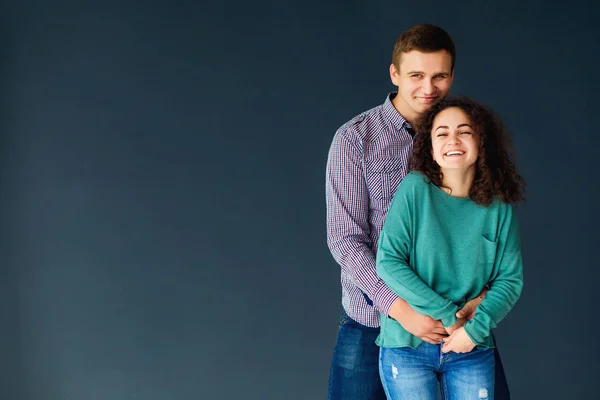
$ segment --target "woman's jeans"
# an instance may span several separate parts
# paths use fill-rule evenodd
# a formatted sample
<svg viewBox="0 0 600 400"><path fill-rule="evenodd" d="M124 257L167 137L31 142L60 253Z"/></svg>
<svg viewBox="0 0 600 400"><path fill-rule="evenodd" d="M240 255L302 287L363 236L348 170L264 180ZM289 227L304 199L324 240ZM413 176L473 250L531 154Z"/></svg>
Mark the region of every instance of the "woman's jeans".
<svg viewBox="0 0 600 400"><path fill-rule="evenodd" d="M339 324L339 328L332 359L329 383L328 400L385 400L386 396L383 389L379 375L379 347L374 343L381 329L367 327L355 321L342 311ZM495 355L495 391L494 396L495 400L510 400L510 395L500 355L495 347L494 351Z"/></svg>
<svg viewBox="0 0 600 400"><path fill-rule="evenodd" d="M442 353L441 349L442 345L433 345L423 341L415 350L409 347L395 348L381 348L379 358L379 370L384 389L388 399L399 400L438 400L438 383L442 395L442 399L451 400L473 399L478 400L494 400L494 382L495 370L494 349L475 349L468 353Z"/></svg>

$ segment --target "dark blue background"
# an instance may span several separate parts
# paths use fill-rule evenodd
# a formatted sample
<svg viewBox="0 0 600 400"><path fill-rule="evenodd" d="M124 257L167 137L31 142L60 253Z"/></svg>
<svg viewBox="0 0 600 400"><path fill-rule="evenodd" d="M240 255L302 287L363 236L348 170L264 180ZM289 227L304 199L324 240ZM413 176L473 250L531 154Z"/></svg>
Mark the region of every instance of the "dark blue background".
<svg viewBox="0 0 600 400"><path fill-rule="evenodd" d="M453 93L469 95L497 109L512 131L520 170L529 183L529 201L520 211L525 268L525 291L517 306L496 332L514 399L592 398L600 389L597 298L600 273L597 255L600 183L598 177L598 16L591 2L572 1L559 5L537 2L347 1L229 2L21 1L2 4L0 84L1 117L0 202L0 397L10 399L324 399L340 307L339 270L325 244L324 170L328 148L335 129L355 115L382 102L392 88L387 71L395 38L412 24L427 22L442 25L455 39L458 55Z"/></svg>

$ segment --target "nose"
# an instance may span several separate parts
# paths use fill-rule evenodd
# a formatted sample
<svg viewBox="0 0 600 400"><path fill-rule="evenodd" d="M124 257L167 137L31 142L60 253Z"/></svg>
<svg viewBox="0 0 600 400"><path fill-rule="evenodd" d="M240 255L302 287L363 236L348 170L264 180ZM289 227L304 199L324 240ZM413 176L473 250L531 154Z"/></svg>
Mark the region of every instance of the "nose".
<svg viewBox="0 0 600 400"><path fill-rule="evenodd" d="M432 95L435 89L433 83L431 79L424 79L423 82L422 89L425 95Z"/></svg>
<svg viewBox="0 0 600 400"><path fill-rule="evenodd" d="M461 141L458 135L456 134L452 134L451 136L450 134L449 140L450 144L457 145L461 143Z"/></svg>

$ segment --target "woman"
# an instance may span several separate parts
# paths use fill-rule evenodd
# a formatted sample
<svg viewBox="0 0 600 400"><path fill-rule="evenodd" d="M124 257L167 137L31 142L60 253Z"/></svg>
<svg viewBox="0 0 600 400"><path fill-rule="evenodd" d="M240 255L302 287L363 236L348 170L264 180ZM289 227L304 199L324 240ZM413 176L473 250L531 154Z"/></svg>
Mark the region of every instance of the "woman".
<svg viewBox="0 0 600 400"><path fill-rule="evenodd" d="M381 331L376 343L380 346L380 374L388 399L437 399L438 381L444 399L492 399L494 391L494 366L493 343L490 331L503 319L519 298L522 287L522 264L518 227L513 204L523 199L524 184L509 157L506 146L506 134L500 121L484 107L466 98L446 98L422 115L417 124L411 171L401 183L389 209L377 251L377 273L393 291L420 313L442 322L449 335L441 345L429 344L412 335L393 319L382 316ZM457 319L455 315L466 301L478 295L487 284L490 288L471 320Z"/></svg>

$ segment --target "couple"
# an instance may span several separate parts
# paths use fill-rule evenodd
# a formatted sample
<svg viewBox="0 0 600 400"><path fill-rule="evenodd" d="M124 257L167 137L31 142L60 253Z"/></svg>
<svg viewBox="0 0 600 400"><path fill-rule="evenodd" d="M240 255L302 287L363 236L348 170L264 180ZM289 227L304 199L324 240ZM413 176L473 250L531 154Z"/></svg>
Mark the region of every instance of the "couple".
<svg viewBox="0 0 600 400"><path fill-rule="evenodd" d="M398 91L389 95L383 105L364 112L342 126L334 137L327 162L327 218L328 244L335 259L341 266L342 299L343 309L330 374L328 399L437 399L438 387L444 399L510 399L504 373L491 331L515 304L522 290L522 265L517 221L512 204L522 200L524 184L511 161L506 148L506 136L500 121L486 108L466 98L446 98L454 76L455 48L451 37L439 27L425 24L411 27L399 37L394 47L390 76Z"/></svg>

